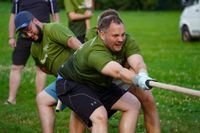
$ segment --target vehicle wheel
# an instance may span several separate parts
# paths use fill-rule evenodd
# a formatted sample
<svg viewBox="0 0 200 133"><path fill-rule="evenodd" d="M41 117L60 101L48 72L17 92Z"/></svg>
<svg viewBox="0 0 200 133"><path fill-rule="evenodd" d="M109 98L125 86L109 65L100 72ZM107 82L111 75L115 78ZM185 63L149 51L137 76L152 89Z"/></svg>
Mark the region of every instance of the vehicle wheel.
<svg viewBox="0 0 200 133"><path fill-rule="evenodd" d="M191 34L190 36L189 30L187 26L184 26L182 29L182 41L187 42L191 41L192 39Z"/></svg>

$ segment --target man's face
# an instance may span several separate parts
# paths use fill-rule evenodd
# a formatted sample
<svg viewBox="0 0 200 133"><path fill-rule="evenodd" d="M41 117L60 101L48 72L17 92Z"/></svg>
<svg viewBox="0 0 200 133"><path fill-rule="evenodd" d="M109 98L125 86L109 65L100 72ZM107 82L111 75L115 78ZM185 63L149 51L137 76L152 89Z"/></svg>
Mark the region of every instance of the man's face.
<svg viewBox="0 0 200 133"><path fill-rule="evenodd" d="M109 28L105 31L104 31L101 33L103 40L105 44L111 51L115 52L119 52L121 50L124 43L126 37L125 32L124 25L122 24L111 23Z"/></svg>
<svg viewBox="0 0 200 133"><path fill-rule="evenodd" d="M29 26L22 30L22 35L23 33L24 37L29 39L33 41L38 41L39 37L39 31L36 24L32 21L31 21L29 25Z"/></svg>

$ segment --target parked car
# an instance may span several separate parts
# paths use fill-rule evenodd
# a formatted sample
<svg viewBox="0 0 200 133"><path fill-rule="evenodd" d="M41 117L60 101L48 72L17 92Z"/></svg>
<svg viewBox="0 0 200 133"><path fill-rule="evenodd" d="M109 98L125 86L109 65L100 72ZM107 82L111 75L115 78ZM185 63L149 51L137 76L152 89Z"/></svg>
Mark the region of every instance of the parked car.
<svg viewBox="0 0 200 133"><path fill-rule="evenodd" d="M195 0L192 2L189 0L184 0L184 3L186 6L183 11L180 18L179 29L180 27L181 36L183 41L186 42L194 40L196 38L200 38L200 0Z"/></svg>

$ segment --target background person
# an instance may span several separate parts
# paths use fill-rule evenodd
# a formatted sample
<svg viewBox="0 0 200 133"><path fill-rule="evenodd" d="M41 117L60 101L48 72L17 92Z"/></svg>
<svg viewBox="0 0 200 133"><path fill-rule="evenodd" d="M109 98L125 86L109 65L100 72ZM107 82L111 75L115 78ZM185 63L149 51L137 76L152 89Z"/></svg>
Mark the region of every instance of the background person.
<svg viewBox="0 0 200 133"><path fill-rule="evenodd" d="M88 18L89 20L92 16L93 15L92 10L88 10L87 6L85 4L84 0L64 0L64 3L66 12L68 19L68 26L71 30L82 43L84 43L84 40L87 29L91 28L89 27Z"/></svg>
<svg viewBox="0 0 200 133"><path fill-rule="evenodd" d="M13 0L13 6L11 12L9 23L9 43L12 48L13 48L12 59L12 64L10 72L9 85L9 94L8 98L5 102L5 104L16 104L16 97L20 84L22 71L24 68L29 57L30 53L31 41L23 38L19 33L17 37L17 41L16 43L15 36L15 30L14 19L16 15L17 14L22 11L28 11L32 13L37 18L42 22L49 22L50 20L50 15L49 17L50 13L54 22L59 22L59 17L58 10L59 12L56 2L56 0L46 0L48 1L42 0ZM37 93L38 93L44 88L46 76L39 68L36 68L36 76L35 80L36 88Z"/></svg>
<svg viewBox="0 0 200 133"><path fill-rule="evenodd" d="M87 10L91 10L93 13L94 7L94 0L84 0L84 4ZM90 19L86 19L86 29L89 30L90 28Z"/></svg>
<svg viewBox="0 0 200 133"><path fill-rule="evenodd" d="M65 26L61 24L57 23L42 23L29 12L25 11L23 11L18 14L15 19L15 24L18 32L23 35L26 39L34 41L31 47L31 54L38 67L46 73L51 74L55 76L57 76L57 70L60 65L66 60L68 59L73 52L81 46L80 42L71 31ZM56 104L58 98L57 97L55 91L55 82L51 83L51 84L38 94L36 99L40 118L43 132L47 132L50 133L54 131L54 122L55 117L54 110L52 107Z"/></svg>

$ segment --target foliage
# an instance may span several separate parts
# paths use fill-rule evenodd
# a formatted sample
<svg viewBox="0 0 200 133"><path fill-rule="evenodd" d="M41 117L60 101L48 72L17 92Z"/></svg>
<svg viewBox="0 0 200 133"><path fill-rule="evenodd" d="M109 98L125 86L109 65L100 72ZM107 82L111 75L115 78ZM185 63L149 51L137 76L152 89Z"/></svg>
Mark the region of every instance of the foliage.
<svg viewBox="0 0 200 133"><path fill-rule="evenodd" d="M181 0L158 0L158 2L156 8L158 10L169 10L167 9L175 10L183 8L181 6Z"/></svg>
<svg viewBox="0 0 200 133"><path fill-rule="evenodd" d="M181 9L181 5L180 0L148 0L122 0L118 1L114 0L95 0L96 8L97 9L106 9L111 8L121 10L177 10Z"/></svg>
<svg viewBox="0 0 200 133"><path fill-rule="evenodd" d="M120 15L124 21L128 33L133 35L140 47L146 63L148 65L149 75L161 82L173 84L194 89L200 89L199 78L200 80L200 68L199 70L200 62L199 63L200 57L199 51L200 47L200 42L184 43L181 41L178 24L180 13L179 11L168 12L120 11ZM7 97L8 93L8 88L9 70L11 62L11 49L8 44L8 22L11 5L10 3L0 2L0 26L1 24L0 33L0 92L0 133L24 133L28 132L33 133L40 133L41 129L35 102L35 88L34 84L35 70L34 64L32 60L30 60L25 68L25 70L17 97L17 104L14 106L4 105L3 103ZM186 133L190 132L195 133L199 133L200 129L200 112L199 108L200 98L160 89L155 87L152 91L156 100L156 102L160 118L162 133ZM68 132L69 116L69 108L55 115L56 117L56 127L55 132L59 133ZM117 114L109 120L109 133L115 133L118 131L118 124L120 116L120 113ZM137 133L145 133L144 124L143 113L141 112L137 126ZM60 13L61 17L61 22L66 24L67 18L63 9ZM92 26L95 26L97 16L101 11L95 11L94 16L91 20ZM48 76L47 85L54 79L54 77Z"/></svg>
<svg viewBox="0 0 200 133"><path fill-rule="evenodd" d="M181 5L181 0L94 0L95 2L95 9L99 10L111 8L121 10L180 10L182 8ZM63 0L57 0L58 6L62 9L64 9L64 5ZM13 0L0 0L1 1L5 1L10 2Z"/></svg>
<svg viewBox="0 0 200 133"><path fill-rule="evenodd" d="M129 9L138 10L143 10L152 9L154 8L156 4L156 0L122 0L118 1L112 0L109 1L105 0L96 0L95 2L97 6L96 8L99 9L103 9L112 8L122 10L129 10L127 9L131 10Z"/></svg>

